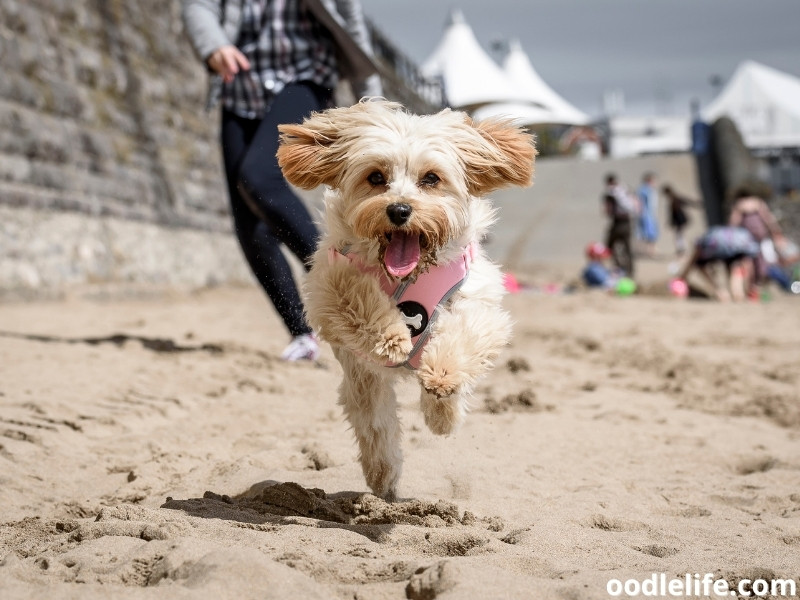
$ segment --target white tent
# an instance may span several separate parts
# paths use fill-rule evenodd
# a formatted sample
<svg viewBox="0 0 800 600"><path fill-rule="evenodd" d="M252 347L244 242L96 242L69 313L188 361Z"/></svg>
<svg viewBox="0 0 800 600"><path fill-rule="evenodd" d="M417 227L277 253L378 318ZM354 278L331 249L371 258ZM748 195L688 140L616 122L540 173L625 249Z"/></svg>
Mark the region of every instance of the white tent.
<svg viewBox="0 0 800 600"><path fill-rule="evenodd" d="M722 116L728 116L735 122L741 133L747 146L751 148L771 148L800 146L800 79L791 75L752 61L746 61L739 65L727 85L707 108L701 113L704 120L711 122Z"/></svg>
<svg viewBox="0 0 800 600"><path fill-rule="evenodd" d="M542 123L573 125L583 125L588 123L590 119L587 115L573 106L552 89L536 72L518 40L512 40L509 45L509 51L503 63L503 68L509 79L527 101L549 110L539 118L547 119L535 122Z"/></svg>
<svg viewBox="0 0 800 600"><path fill-rule="evenodd" d="M492 102L510 102L522 100L521 95L509 81L502 69L483 51L460 10L454 10L451 14L450 21L438 46L420 69L426 77L442 77L446 96L449 105L458 109L471 110Z"/></svg>

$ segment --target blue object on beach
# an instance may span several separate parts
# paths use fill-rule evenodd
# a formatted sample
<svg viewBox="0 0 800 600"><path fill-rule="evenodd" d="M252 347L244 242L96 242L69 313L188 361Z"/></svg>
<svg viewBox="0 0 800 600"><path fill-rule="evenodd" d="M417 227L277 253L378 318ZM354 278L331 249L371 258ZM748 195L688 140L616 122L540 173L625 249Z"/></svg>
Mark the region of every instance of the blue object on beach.
<svg viewBox="0 0 800 600"><path fill-rule="evenodd" d="M600 263L592 260L586 267L583 272L583 278L586 284L591 287L606 287L609 279L609 272L607 268Z"/></svg>
<svg viewBox="0 0 800 600"><path fill-rule="evenodd" d="M692 123L691 128L692 147L691 148L692 153L696 155L707 155L710 151L711 127L709 124L697 120Z"/></svg>
<svg viewBox="0 0 800 600"><path fill-rule="evenodd" d="M792 280L788 273L778 265L770 264L767 269L767 274L769 278L773 280L786 292L792 292Z"/></svg>

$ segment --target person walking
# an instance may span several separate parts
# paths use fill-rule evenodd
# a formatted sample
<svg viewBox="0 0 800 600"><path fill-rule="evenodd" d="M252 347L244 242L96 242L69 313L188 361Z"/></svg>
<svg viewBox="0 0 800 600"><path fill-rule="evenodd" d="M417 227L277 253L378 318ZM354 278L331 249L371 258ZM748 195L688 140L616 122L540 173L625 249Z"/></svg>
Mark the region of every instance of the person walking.
<svg viewBox="0 0 800 600"><path fill-rule="evenodd" d="M605 187L602 198L605 213L609 220L608 228L606 236L606 246L611 252L613 263L629 277L633 277L634 263L631 242L632 229L631 224L632 217L637 214L637 205L636 200L624 186L620 184L615 174L611 173L606 176Z"/></svg>
<svg viewBox="0 0 800 600"><path fill-rule="evenodd" d="M659 236L658 211L658 194L655 185L655 174L651 172L646 172L643 176L641 184L637 191L640 208L638 222L638 237L644 244L646 253L651 258L655 256L655 246Z"/></svg>
<svg viewBox="0 0 800 600"><path fill-rule="evenodd" d="M661 190L668 204L669 221L670 227L674 233L674 242L676 255L680 257L684 255L687 249L685 234L685 229L691 221L687 208L691 206L702 206L702 203L696 200L692 200L679 195L670 185L665 184Z"/></svg>
<svg viewBox="0 0 800 600"><path fill-rule="evenodd" d="M281 173L276 157L279 141L278 124L299 123L309 114L333 106L333 93L341 77L347 79L356 98L381 95L381 89L359 0L182 0L182 15L187 35L196 54L211 74L207 109L221 105L220 139L234 229L243 253L256 279L267 294L292 337L281 357L286 360L315 360L320 352L318 342L305 319L302 301L289 264L280 247L285 246L309 269L308 262L316 248L318 231L305 205L293 192Z"/></svg>

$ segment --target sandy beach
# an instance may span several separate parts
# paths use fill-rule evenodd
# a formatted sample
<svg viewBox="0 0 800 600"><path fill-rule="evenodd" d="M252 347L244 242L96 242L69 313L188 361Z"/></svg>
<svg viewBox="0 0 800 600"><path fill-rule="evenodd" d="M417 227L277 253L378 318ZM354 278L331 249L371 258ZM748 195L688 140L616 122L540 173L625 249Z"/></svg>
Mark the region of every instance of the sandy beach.
<svg viewBox="0 0 800 600"><path fill-rule="evenodd" d="M340 371L327 345L318 364L285 364L277 358L287 339L274 313L255 286L225 287L192 293L74 294L55 302L5 303L0 311L0 506L0 598L608 598L608 581L710 573L735 585L741 578L796 579L800 576L800 346L796 298L781 296L768 303L739 305L643 296L620 298L601 293L548 294L526 291L506 298L516 322L514 340L477 392L466 424L450 438L436 438L424 427L413 385L401 389L405 463L398 504L388 504L368 494L356 458L355 444L335 400Z"/></svg>
<svg viewBox="0 0 800 600"><path fill-rule="evenodd" d="M670 297L668 283L681 269L665 196L649 205L660 222L658 245L635 265L636 294L625 297L580 286L587 245L608 239L604 187L610 173L633 192L649 173L687 199L689 245L723 214L722 197L747 178L769 179L780 198L767 199L786 236L800 244L800 88L797 65L798 2L609 3L363 3L368 24L357 23L358 2L233 3L204 1L0 0L0 520L0 600L591 600L621 597L745 598L742 581L762 581L773 598L800 592L800 297L772 286L764 299L729 305L697 297ZM333 104L348 105L363 93L401 101L413 113L430 113L446 105L468 112L476 123L493 111L538 136L533 186L492 192L497 222L480 245L522 288L503 300L515 323L513 340L477 388L465 424L450 437L436 437L425 426L413 377L398 389L405 461L397 501L389 503L370 494L357 459L358 448L336 398L342 372L328 344L315 362L288 363L279 359L290 336L244 260L240 238L304 230L288 260L299 279L313 234L270 175L272 120L297 121L302 108L329 104L323 88L336 82ZM470 194L492 179L522 182L524 152L490 124L482 131L514 159L506 166L466 141L459 161L436 139L429 150L411 141L405 171L422 171L420 196L388 150L365 178L415 204L461 188L443 162L470 164ZM220 117L208 76L221 57L240 74ZM323 190L296 190L318 222ZM271 242L261 239L244 252L254 260L272 260ZM333 165L314 169L305 155L293 162L332 184ZM350 164L372 139L355 126L342 139L360 138ZM707 133L696 120L715 122L728 111L733 119ZM262 210L282 203L278 220ZM359 176L343 167L341 182Z"/></svg>

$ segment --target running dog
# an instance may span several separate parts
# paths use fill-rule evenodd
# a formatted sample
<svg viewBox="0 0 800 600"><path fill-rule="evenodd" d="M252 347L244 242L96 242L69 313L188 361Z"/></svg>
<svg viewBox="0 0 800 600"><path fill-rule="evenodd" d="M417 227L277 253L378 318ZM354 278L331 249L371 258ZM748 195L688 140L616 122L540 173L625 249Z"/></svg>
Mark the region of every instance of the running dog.
<svg viewBox="0 0 800 600"><path fill-rule="evenodd" d="M475 122L463 112L445 110L433 115L412 115L397 103L369 99L353 106L314 113L301 124L282 125L278 161L288 182L306 190L325 184L324 232L303 289L308 319L321 338L329 342L345 373L338 397L357 438L364 477L375 495L394 499L402 467L401 433L393 382L401 374L415 376L421 386L421 408L426 424L434 434L449 435L463 420L475 382L486 373L511 336L511 320L501 306L504 289L501 269L489 260L479 244L495 219L495 211L484 195L503 186L530 186L536 152L532 136L504 121Z"/></svg>

